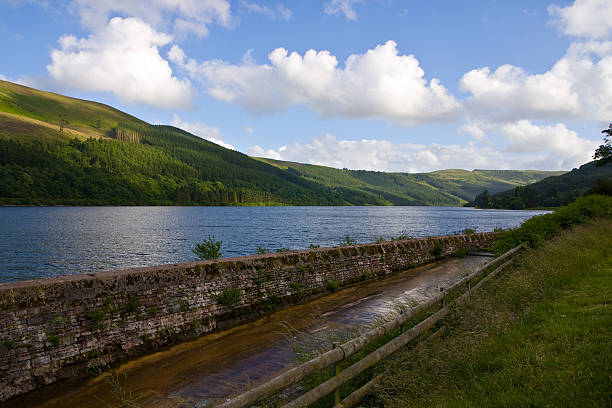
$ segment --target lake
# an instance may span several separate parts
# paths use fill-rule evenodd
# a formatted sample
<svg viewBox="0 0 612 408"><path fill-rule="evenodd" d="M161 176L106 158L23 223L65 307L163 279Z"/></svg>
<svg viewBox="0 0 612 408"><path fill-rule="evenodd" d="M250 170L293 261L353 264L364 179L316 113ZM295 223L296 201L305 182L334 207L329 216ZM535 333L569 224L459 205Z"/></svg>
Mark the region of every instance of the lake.
<svg viewBox="0 0 612 408"><path fill-rule="evenodd" d="M492 231L496 228L511 228L519 225L525 220L546 211L481 210L458 207L0 207L0 282L30 279L191 261L197 259L191 251L195 244L212 235L223 242L221 250L224 257L254 254L259 246L273 251L280 248L303 249L312 244L327 246L337 245L348 235L359 243L373 242L379 237L387 239L401 235L420 237L451 234L470 228L480 232Z"/></svg>

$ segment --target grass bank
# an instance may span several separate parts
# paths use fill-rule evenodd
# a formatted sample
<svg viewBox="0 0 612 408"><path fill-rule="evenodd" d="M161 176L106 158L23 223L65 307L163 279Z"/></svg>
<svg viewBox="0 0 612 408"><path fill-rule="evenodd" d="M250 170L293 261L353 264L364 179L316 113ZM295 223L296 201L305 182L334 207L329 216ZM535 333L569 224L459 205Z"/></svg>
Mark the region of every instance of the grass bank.
<svg viewBox="0 0 612 408"><path fill-rule="evenodd" d="M609 198L598 200L608 205L602 207L591 201L560 209L550 216L538 217L523 231L508 233L508 243L514 238L522 238L538 247L518 255L514 265L474 294L470 304L454 311L446 322L447 332L441 339L419 343L413 348L400 351L384 362L386 375L373 398L361 402L371 406L406 407L527 407L612 407L612 361L610 354L612 345L612 219L599 218L581 225L576 225L592 215L604 215L610 211ZM547 240L534 239L538 235L546 239L554 234L554 238Z"/></svg>

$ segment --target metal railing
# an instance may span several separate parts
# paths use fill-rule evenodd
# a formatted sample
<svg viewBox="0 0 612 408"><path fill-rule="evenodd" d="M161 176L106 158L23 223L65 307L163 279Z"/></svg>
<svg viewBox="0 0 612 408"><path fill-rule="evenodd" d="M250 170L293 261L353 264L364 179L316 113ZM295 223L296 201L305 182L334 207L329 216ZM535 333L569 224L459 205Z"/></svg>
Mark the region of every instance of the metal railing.
<svg viewBox="0 0 612 408"><path fill-rule="evenodd" d="M260 400L272 396L297 383L308 376L330 366L334 366L334 376L292 401L283 406L283 408L305 407L339 389L339 387L391 354L431 328L436 323L448 314L449 308L446 304L446 297L456 289L465 286L466 291L452 301L459 306L469 300L469 295L508 264L508 261L487 274L489 269L512 255L521 249L520 245L489 262L444 290L441 288L440 294L417 306L403 313L399 317L341 345L336 345L329 351L313 359L283 373L267 382L214 406L218 408L243 408L251 406ZM374 341L390 333L400 326L400 334L396 337L350 366L341 371L338 363L360 351ZM340 402L339 392L335 393L334 406L346 408L357 404L381 378L380 374ZM440 303L440 309L408 330L404 330L406 323L420 313ZM485 276L472 287L471 282L481 275Z"/></svg>

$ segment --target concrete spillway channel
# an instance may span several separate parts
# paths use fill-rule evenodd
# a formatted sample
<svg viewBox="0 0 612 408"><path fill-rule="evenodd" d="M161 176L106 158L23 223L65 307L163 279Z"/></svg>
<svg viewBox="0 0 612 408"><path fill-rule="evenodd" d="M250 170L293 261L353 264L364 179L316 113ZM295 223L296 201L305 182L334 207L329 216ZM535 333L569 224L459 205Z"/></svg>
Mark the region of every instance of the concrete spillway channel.
<svg viewBox="0 0 612 408"><path fill-rule="evenodd" d="M147 355L120 365L113 377L101 377L69 381L44 388L5 402L6 407L95 407L117 406L117 386L140 407L202 407L232 394L239 393L272 377L296 364L296 348L304 349L318 342L325 343L335 336L367 326L397 311L399 305L409 306L437 293L440 286L448 286L485 263L489 259L484 253L460 258L451 258L334 292L304 304L289 307L253 322L215 333ZM114 380L116 389L111 389Z"/></svg>

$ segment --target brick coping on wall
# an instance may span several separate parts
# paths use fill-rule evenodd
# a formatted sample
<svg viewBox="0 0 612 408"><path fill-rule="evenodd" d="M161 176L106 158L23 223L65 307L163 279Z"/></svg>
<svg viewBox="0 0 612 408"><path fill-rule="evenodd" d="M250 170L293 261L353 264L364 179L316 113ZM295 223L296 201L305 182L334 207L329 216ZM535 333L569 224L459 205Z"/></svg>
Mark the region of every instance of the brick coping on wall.
<svg viewBox="0 0 612 408"><path fill-rule="evenodd" d="M0 292L11 289L15 289L53 285L53 284L89 280L101 280L110 279L125 275L155 273L161 270L168 271L180 270L193 267L228 262L250 262L262 259L283 257L289 255L295 255L313 253L321 253L336 249L347 249L369 247L376 245L381 245L392 243L413 242L434 239L438 240L447 238L464 237L483 234L494 234L496 233L484 233L472 234L468 235L462 234L416 238L369 243L302 249L280 252L274 252L263 254L256 254L233 257L222 258L211 260L199 260L188 262L173 263L151 266L137 267L88 273L64 275L54 277L6 282L0 282Z"/></svg>

